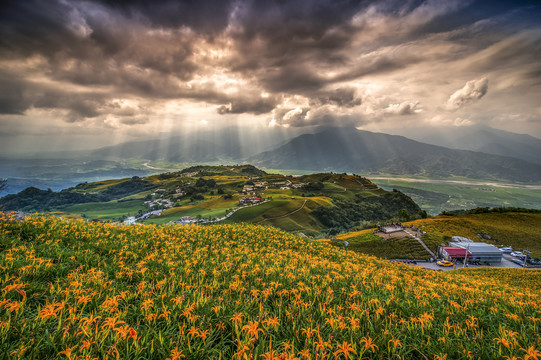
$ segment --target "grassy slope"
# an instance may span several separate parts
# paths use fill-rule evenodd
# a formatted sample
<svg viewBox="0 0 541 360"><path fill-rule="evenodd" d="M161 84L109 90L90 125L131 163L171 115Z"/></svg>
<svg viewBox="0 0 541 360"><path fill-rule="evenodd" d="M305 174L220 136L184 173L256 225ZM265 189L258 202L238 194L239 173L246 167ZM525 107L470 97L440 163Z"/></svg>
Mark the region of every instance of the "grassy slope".
<svg viewBox="0 0 541 360"><path fill-rule="evenodd" d="M489 214L479 214L448 216L441 216L409 222L406 224L415 225L427 233L423 238L426 244L434 251L442 243L447 243L449 238L456 235L468 237L475 241L482 241L498 245L513 246L516 250L528 249L533 252L533 256L541 256L541 214L515 213L493 213ZM365 242L371 239L371 235L374 229L368 229L339 235L337 238L351 242ZM364 243L361 252L382 256L378 245L374 243L374 249ZM494 240L480 240L477 233L489 234ZM393 252L393 248L389 248L389 255Z"/></svg>
<svg viewBox="0 0 541 360"><path fill-rule="evenodd" d="M145 208L142 200L135 199L121 202L116 201L93 203L86 203L67 206L61 209L62 212L81 215L84 214L88 217L104 220L112 220L124 215L135 215L140 210L145 210Z"/></svg>
<svg viewBox="0 0 541 360"><path fill-rule="evenodd" d="M25 359L44 359L63 358L61 352L70 351L72 356L105 358L112 351L117 358L165 359L179 353L189 359L230 358L243 349L248 359L276 356L300 357L304 350L313 357L325 354L338 359L346 347L353 358L429 358L466 359L470 351L475 358L490 359L525 355L539 348L540 319L539 315L541 272L521 270L435 272L388 262L285 233L276 229L250 225L190 226L161 227L151 226L117 226L37 217L23 222L0 222L0 278L5 279L0 294L0 345L4 354Z"/></svg>
<svg viewBox="0 0 541 360"><path fill-rule="evenodd" d="M468 237L475 241L481 241L476 234L480 233L484 234L488 234L492 237L492 241L486 240L481 240L496 245L513 246L516 250L528 249L534 253L534 256L541 256L541 214L515 213L504 213L500 214L492 213L487 214L479 214L448 216L442 216L411 222L411 224L422 228L427 234L429 239L436 242L445 242L445 238L456 235Z"/></svg>
<svg viewBox="0 0 541 360"><path fill-rule="evenodd" d="M383 238L373 234L373 229L366 230L338 235L336 238L340 240L345 240L349 242L349 249L365 254L391 259L426 259L430 258L430 254L424 249L420 243L411 237L395 238ZM343 242L338 243L329 241L330 244L343 247Z"/></svg>

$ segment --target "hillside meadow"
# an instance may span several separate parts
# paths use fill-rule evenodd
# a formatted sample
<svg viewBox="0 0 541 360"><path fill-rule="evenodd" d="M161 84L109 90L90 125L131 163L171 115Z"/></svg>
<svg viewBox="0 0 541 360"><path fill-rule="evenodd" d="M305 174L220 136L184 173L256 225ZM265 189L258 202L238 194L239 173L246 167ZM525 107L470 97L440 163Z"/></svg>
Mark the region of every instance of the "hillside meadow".
<svg viewBox="0 0 541 360"><path fill-rule="evenodd" d="M506 358L535 359L541 356L540 338L541 272L522 270L436 272L390 262L284 232L275 228L246 224L202 226L127 226L36 216L22 221L0 219L0 354L13 359L324 359L485 359Z"/></svg>
<svg viewBox="0 0 541 360"><path fill-rule="evenodd" d="M452 236L460 236L467 237L477 242L484 242L498 246L511 246L518 251L529 249L534 257L541 257L541 214L518 212L496 213L464 214L448 216L444 215L425 219L420 219L403 223L407 225L416 226L426 233L422 238L426 245L435 252L440 244L445 244L449 242ZM414 240L410 238L381 240L379 236L373 235L374 228L341 234L336 236L340 240L347 240L353 249L362 253L387 258L422 259L429 257L428 253ZM490 239L482 239L476 234L489 235Z"/></svg>
<svg viewBox="0 0 541 360"><path fill-rule="evenodd" d="M463 214L450 216L440 216L432 218L418 220L408 223L417 226L427 233L426 240L435 243L447 241L450 237L455 235L464 236L476 241L481 241L497 245L511 246L516 250L530 249L534 256L541 257L541 214L535 213L507 212L509 213L502 213ZM489 235L491 239L480 239L477 234L485 235Z"/></svg>

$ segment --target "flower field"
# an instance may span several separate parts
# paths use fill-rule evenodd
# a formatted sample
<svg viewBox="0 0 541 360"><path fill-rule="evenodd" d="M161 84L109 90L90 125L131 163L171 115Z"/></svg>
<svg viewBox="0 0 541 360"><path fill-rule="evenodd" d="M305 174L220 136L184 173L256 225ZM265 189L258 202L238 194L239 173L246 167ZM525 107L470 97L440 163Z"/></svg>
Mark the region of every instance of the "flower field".
<svg viewBox="0 0 541 360"><path fill-rule="evenodd" d="M354 359L364 358L385 359L541 359L541 301L538 272L513 273L509 270L474 272L436 272L385 261L289 234L273 228L243 224L206 226L123 226L47 217L35 217L22 221L0 220L0 356L16 359ZM505 271L520 280L518 286L506 280Z"/></svg>

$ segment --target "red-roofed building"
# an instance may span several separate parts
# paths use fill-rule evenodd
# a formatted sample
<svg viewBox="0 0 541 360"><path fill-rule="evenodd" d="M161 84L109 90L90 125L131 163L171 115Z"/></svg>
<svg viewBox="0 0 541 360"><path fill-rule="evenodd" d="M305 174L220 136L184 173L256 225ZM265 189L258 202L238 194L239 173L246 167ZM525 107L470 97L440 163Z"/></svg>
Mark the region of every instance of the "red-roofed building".
<svg viewBox="0 0 541 360"><path fill-rule="evenodd" d="M464 259L467 254L467 257L471 259L472 257L472 253L466 249L465 248L455 247L440 247L439 252L440 250L440 255L445 258L450 260L453 259Z"/></svg>

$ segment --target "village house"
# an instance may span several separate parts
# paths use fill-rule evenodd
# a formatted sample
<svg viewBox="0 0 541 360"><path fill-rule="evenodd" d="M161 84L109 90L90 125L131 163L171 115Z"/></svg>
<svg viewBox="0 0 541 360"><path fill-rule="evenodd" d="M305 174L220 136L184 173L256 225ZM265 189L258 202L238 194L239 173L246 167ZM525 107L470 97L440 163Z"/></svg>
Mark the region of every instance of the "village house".
<svg viewBox="0 0 541 360"><path fill-rule="evenodd" d="M253 196L245 196L239 199L239 205L248 205L260 203L263 200L259 197Z"/></svg>
<svg viewBox="0 0 541 360"><path fill-rule="evenodd" d="M264 181L262 182L256 182L254 183L254 187L258 189L267 189L268 187L268 182Z"/></svg>

